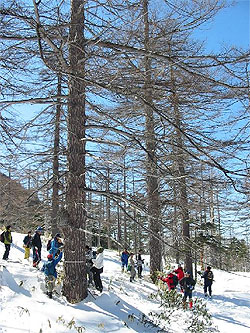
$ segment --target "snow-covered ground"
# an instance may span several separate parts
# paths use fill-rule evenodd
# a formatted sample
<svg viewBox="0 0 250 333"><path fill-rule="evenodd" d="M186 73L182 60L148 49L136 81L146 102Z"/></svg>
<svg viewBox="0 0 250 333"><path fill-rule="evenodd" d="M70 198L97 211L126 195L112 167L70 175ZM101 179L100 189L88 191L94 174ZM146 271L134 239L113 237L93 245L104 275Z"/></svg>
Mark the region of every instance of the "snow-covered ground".
<svg viewBox="0 0 250 333"><path fill-rule="evenodd" d="M14 243L11 249L8 262L0 260L0 333L17 333L22 332L47 333L76 332L99 333L127 332L152 333L158 332L159 328L145 325L145 320L149 319L149 312L159 310L159 302L148 298L148 296L157 292L157 287L151 283L147 277L148 271L144 266L144 279L129 283L129 275L121 272L120 262L118 254L113 251L105 250L104 272L102 276L104 290L102 294L95 299L90 294L85 300L78 304L70 304L61 296L56 296L50 300L43 291L44 276L42 272L32 267L31 261L23 260L24 252L22 246L23 235L13 232L13 239ZM231 273L214 270L215 282L213 286L213 300L206 300L208 310L212 316L214 327L218 328L218 332L227 333L233 332L240 333L250 333L250 273ZM187 311L179 314L178 320L171 324L166 332L188 332L185 319ZM197 283L193 297L203 298L202 284ZM0 242L0 256L2 257L4 250L4 245ZM45 246L41 257L46 258L47 254Z"/></svg>

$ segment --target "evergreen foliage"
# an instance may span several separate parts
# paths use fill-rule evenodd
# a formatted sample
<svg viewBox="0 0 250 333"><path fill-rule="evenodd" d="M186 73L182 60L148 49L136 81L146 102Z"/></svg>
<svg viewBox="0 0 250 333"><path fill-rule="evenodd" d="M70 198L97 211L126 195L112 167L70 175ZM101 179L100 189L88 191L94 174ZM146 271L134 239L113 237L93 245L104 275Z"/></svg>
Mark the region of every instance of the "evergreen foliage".
<svg viewBox="0 0 250 333"><path fill-rule="evenodd" d="M213 327L211 316L208 312L206 307L206 303L201 299L195 298L193 304L193 308L191 309L185 304L183 302L183 296L175 290L170 291L161 289L158 289L158 292L155 294L151 294L149 298L159 300L161 304L160 303L161 312L157 313L150 312L150 315L155 324L167 331L168 326L173 324L176 320L177 322L179 316L186 316L185 323L186 321L189 333L194 333L217 332L217 329Z"/></svg>

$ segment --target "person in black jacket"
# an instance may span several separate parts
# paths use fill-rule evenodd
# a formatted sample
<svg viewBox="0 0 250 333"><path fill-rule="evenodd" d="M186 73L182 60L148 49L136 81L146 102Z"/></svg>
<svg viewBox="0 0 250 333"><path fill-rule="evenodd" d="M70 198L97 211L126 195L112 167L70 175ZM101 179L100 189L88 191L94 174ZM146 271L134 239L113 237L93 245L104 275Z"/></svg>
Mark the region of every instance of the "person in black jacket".
<svg viewBox="0 0 250 333"><path fill-rule="evenodd" d="M23 242L23 246L25 250L25 254L24 259L29 259L30 255L30 249L32 246L32 240L31 231L29 231L27 235L24 237Z"/></svg>
<svg viewBox="0 0 250 333"><path fill-rule="evenodd" d="M37 267L37 266L41 260L41 247L42 249L41 235L43 231L42 227L38 227L32 239L33 253L33 267Z"/></svg>
<svg viewBox="0 0 250 333"><path fill-rule="evenodd" d="M187 271L185 274L185 275L179 282L179 283L183 290L184 291L183 302L184 307L186 307L186 302L188 296L189 298L189 306L191 309L193 305L192 298L192 292L196 283L196 282L191 276L190 272Z"/></svg>
<svg viewBox="0 0 250 333"><path fill-rule="evenodd" d="M6 231L4 233L4 239L5 251L3 256L3 260L8 260L8 258L9 254L12 241L11 228L11 227L9 224L6 228Z"/></svg>
<svg viewBox="0 0 250 333"><path fill-rule="evenodd" d="M201 277L202 278L204 278L204 294L206 298L208 296L207 291L208 289L209 295L210 298L212 295L212 285L214 277L213 273L210 266L209 267L208 265L206 270Z"/></svg>
<svg viewBox="0 0 250 333"><path fill-rule="evenodd" d="M142 251L141 249L138 251L138 255L136 257L136 262L138 274L138 278L142 278L142 273L144 261L144 259L142 259Z"/></svg>
<svg viewBox="0 0 250 333"><path fill-rule="evenodd" d="M94 285L93 280L93 274L91 270L93 263L92 259L94 258L92 249L87 245L85 247L86 264L86 270L87 274L88 286L92 285L92 286Z"/></svg>

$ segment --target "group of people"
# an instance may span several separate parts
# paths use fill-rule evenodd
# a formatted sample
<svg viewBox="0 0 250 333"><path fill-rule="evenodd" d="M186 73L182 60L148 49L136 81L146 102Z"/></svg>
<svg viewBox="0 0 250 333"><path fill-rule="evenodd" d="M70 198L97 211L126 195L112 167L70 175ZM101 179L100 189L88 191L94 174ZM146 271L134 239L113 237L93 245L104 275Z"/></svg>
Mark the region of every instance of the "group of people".
<svg viewBox="0 0 250 333"><path fill-rule="evenodd" d="M62 258L62 253L63 245L61 237L59 233L57 233L54 238L50 240L50 247L46 249L50 252L47 256L47 261L43 265L42 270L45 275L45 284L48 296L52 299L52 294L55 287L55 283L57 276L56 266ZM35 231L34 235L32 237L32 232L28 231L27 235L23 238L24 255L24 259L30 259L30 250L33 249L33 267L37 267L41 260L41 253L42 245L41 236L43 232L43 227L38 227ZM3 260L8 260L11 244L12 242L11 227L9 224L1 235L1 239L5 246L5 251L3 256Z"/></svg>
<svg viewBox="0 0 250 333"><path fill-rule="evenodd" d="M51 299L54 288L57 275L56 266L62 258L62 253L63 245L61 237L58 232L48 243L47 248L49 252L47 256L47 260L43 265L42 270L45 275L45 283L48 295ZM166 276L158 276L158 278L167 284L169 291L175 290L179 283L180 288L183 293L183 302L186 306L186 299L189 298L189 307L192 308L192 292L195 286L196 282L188 271L184 272L183 267L179 264L177 269L167 272ZM103 271L104 247L98 247L97 251L93 251L87 244L85 248L87 278L88 286L94 286L98 291L103 292L103 287L101 277ZM24 259L29 259L30 255L30 249L33 248L33 267L38 267L38 265L41 260L41 253L42 245L41 236L43 232L43 227L38 227L35 231L34 235L29 231L23 240L23 246L25 250L24 255ZM142 253L141 249L136 256L125 248L121 255L121 259L122 273L125 269L130 272L130 282L133 282L136 276L136 267L138 274L138 278L142 278L142 273L144 261L142 258ZM198 272L204 280L204 293L205 297L212 297L212 285L214 278L214 276L210 266L208 266L204 273ZM9 224L1 235L1 240L5 246L5 251L3 256L3 260L8 260L8 258L12 241L11 227Z"/></svg>
<svg viewBox="0 0 250 333"><path fill-rule="evenodd" d="M142 278L142 273L144 261L144 259L142 259L142 251L141 249L139 250L137 255L135 256L133 252L128 252L127 248L125 248L122 253L121 256L121 261L122 271L123 273L125 269L130 272L130 282L133 282L136 276L136 269L137 267L138 277L138 278Z"/></svg>
<svg viewBox="0 0 250 333"><path fill-rule="evenodd" d="M189 298L189 307L192 308L193 304L192 297L192 293L195 287L196 281L192 277L189 271L184 272L183 267L179 264L177 269L167 272L165 277L161 276L158 276L158 280L159 279L167 284L169 291L175 290L178 284L180 285L181 292L183 292L183 305L186 307L187 298ZM199 272L201 276L204 280L204 297L212 297L212 285L214 278L214 276L210 266L207 266L207 268L203 274Z"/></svg>

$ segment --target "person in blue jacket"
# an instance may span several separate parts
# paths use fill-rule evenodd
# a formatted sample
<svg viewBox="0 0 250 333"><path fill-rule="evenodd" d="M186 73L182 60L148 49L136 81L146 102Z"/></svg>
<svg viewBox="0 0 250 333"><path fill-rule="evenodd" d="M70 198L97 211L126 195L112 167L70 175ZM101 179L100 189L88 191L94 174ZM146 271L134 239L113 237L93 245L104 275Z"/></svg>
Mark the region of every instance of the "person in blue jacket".
<svg viewBox="0 0 250 333"><path fill-rule="evenodd" d="M59 252L60 249L63 245L60 234L58 233L57 233L54 238L51 242L51 247L49 251L49 253L53 255L53 258L55 258Z"/></svg>
<svg viewBox="0 0 250 333"><path fill-rule="evenodd" d="M44 271L45 277L45 284L47 292L47 296L48 294L49 298L52 298L52 294L55 286L55 283L57 276L56 266L62 258L62 253L60 250L60 253L56 259L54 259L52 254L48 254L47 258L48 258L47 262L45 262L42 268L43 273Z"/></svg>
<svg viewBox="0 0 250 333"><path fill-rule="evenodd" d="M123 273L124 271L124 267L128 268L126 267L128 267L128 263L129 255L130 255L126 248L125 248L121 255L122 271Z"/></svg>

